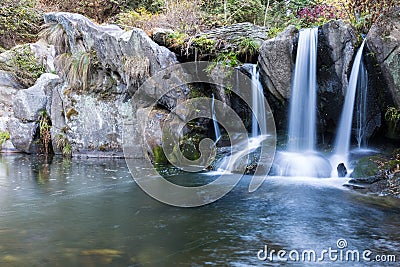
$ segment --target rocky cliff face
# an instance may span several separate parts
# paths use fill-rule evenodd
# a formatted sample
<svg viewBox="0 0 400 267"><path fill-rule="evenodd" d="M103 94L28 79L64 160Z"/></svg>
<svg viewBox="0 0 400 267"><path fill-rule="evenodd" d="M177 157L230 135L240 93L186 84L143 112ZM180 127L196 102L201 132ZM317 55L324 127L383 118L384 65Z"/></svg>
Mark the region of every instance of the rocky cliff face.
<svg viewBox="0 0 400 267"><path fill-rule="evenodd" d="M50 117L52 142L54 151L61 152L57 143L61 137L70 144L73 154L109 156L122 155L123 124L128 119L136 121L137 108L132 102L132 96L145 80L159 71L177 63L175 55L167 49L156 44L140 29L124 31L114 25L100 26L93 23L82 15L67 13L49 13L44 16L48 27L42 36L42 40L30 47L42 47L42 49L31 49L38 61L40 54L36 51L44 51L43 47L52 47L49 53L42 53L42 57L49 60L40 62L55 74L43 74L31 88L24 89L14 81L11 73L2 71L1 88L5 92L2 102L4 113L10 109L6 122L11 136L11 141L17 149L29 153L37 152L35 141L38 137L39 127L38 123L39 113L43 111ZM188 93L187 87L177 87L157 101L159 96L154 91L144 92L148 100L140 106L145 107L157 102L158 108L167 113L175 107L178 99L184 99ZM135 141L141 151L142 136L136 131L127 134L135 135ZM160 145L161 140L146 140L155 145ZM13 101L7 95L12 89ZM140 150L135 156L143 156Z"/></svg>
<svg viewBox="0 0 400 267"><path fill-rule="evenodd" d="M377 64L379 67L388 91L397 107L400 107L400 6L396 9L392 10L382 22L375 23L371 28L366 38L367 40L367 46L375 59Z"/></svg>

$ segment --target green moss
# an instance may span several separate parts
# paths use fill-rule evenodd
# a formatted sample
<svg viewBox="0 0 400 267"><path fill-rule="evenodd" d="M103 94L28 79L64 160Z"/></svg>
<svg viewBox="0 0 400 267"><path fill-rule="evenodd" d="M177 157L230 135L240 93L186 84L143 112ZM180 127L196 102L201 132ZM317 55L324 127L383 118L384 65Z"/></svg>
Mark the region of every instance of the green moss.
<svg viewBox="0 0 400 267"><path fill-rule="evenodd" d="M194 143L192 139L185 139L181 142L180 147L181 151L184 157L190 160L196 160L200 158L200 153L197 148L195 143Z"/></svg>
<svg viewBox="0 0 400 267"><path fill-rule="evenodd" d="M379 174L379 166L377 162L377 160L381 160L379 158L373 157L364 157L359 160L352 174L353 178L363 178L373 176Z"/></svg>
<svg viewBox="0 0 400 267"><path fill-rule="evenodd" d="M164 153L163 148L160 146L155 146L153 149L154 161L155 163L162 164L168 164L169 162L167 158Z"/></svg>

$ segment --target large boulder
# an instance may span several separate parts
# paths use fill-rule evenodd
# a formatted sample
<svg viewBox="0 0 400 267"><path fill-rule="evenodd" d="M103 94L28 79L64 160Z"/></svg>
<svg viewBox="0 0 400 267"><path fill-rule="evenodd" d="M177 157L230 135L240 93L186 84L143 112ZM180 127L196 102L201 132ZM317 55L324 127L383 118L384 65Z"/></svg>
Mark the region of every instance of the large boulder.
<svg viewBox="0 0 400 267"><path fill-rule="evenodd" d="M291 94L291 83L292 73L294 66L295 59L294 54L295 49L294 45L297 40L298 30L293 26L289 26L282 32L275 37L264 42L260 49L260 53L258 61L260 69L261 79L265 89L268 90L266 96L274 115L278 130L286 128L287 122L288 100Z"/></svg>
<svg viewBox="0 0 400 267"><path fill-rule="evenodd" d="M46 105L47 106L51 107L51 103L48 103L48 99L51 99L52 93L53 88L57 86L61 81L58 75L47 73L42 75L37 81L35 85L27 89L19 90L14 97L13 104L14 113L15 117L23 121L27 121L32 122L37 120L39 115L40 111L45 111L50 115L50 111L46 111Z"/></svg>
<svg viewBox="0 0 400 267"><path fill-rule="evenodd" d="M385 84L386 88L382 88L389 92L396 106L400 108L400 6L387 13L383 19L372 26L366 38L367 40L367 45L370 51L374 56L377 64L380 68Z"/></svg>
<svg viewBox="0 0 400 267"><path fill-rule="evenodd" d="M189 91L187 86L177 86L167 93L157 89L164 85L149 86L142 90L140 104L136 103L132 97L146 80L160 71L178 63L175 54L154 42L141 30L135 28L127 32L114 25L98 25L81 15L61 12L59 13L49 13L45 15L45 20L49 27L53 27L66 37L67 43L61 43L64 47L58 50L58 56L55 62L57 71L64 80L64 84L53 91L52 100L51 116L53 124L52 135L53 139L60 134L65 135L72 148L73 154L80 154L106 156L122 155L123 149L123 135L135 136L135 151L129 151L131 157L143 157L140 134L140 121L136 117L138 107L147 108L155 104L167 114L172 110L183 100L187 98ZM82 80L74 85L76 78L66 66L65 58L78 59L83 55L87 55L90 62L90 72L86 87L76 88L76 84L83 85ZM135 124L131 134L124 133L124 123L129 121ZM48 42L57 41L52 38L45 38ZM149 153L152 153L152 147L148 147Z"/></svg>
<svg viewBox="0 0 400 267"><path fill-rule="evenodd" d="M12 145L17 149L23 152L28 153L33 153L37 152L38 148L35 142L35 138L37 131L38 126L36 122L29 122L25 123L15 118L11 118L7 124L7 128L10 134Z"/></svg>
<svg viewBox="0 0 400 267"><path fill-rule="evenodd" d="M223 53L235 52L239 59L243 62L254 62L258 54L258 48L263 42L267 40L267 28L258 26L251 23L246 22L244 23L239 23L222 27L218 27L189 37L182 42L180 39L174 40L174 35L171 31L164 29L154 29L152 36L153 40L159 44L168 47L181 56L181 61L204 60L210 60L216 58Z"/></svg>
<svg viewBox="0 0 400 267"><path fill-rule="evenodd" d="M265 41L260 49L259 63L260 69L264 75L263 76L264 83L266 87L273 96L280 101L286 101L290 98L291 92L291 76L294 66L294 58L293 54L294 46L297 37L298 31L294 26L289 26L289 27L272 39Z"/></svg>
<svg viewBox="0 0 400 267"><path fill-rule="evenodd" d="M50 116L51 110L49 109L51 106L51 101L53 90L61 81L58 75L47 73L40 76L34 86L27 89L21 89L15 94L12 107L13 115L7 119L7 130L10 134L12 144L19 150L28 153L34 153L38 151L38 147L35 141L39 138L38 131L38 121L41 111L43 111Z"/></svg>

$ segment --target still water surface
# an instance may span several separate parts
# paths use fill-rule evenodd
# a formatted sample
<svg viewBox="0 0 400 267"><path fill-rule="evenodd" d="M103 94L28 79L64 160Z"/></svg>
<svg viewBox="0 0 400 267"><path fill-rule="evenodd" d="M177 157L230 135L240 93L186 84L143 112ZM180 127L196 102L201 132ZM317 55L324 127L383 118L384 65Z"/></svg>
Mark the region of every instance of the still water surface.
<svg viewBox="0 0 400 267"><path fill-rule="evenodd" d="M248 193L248 185L251 178L245 176L237 187L225 197L215 203L198 208L176 208L159 203L142 192L132 179L124 160L75 159L69 160L58 158L46 161L40 158L21 155L12 155L0 157L0 266L276 266L287 266L288 262L259 261L256 253L267 245L269 249L300 250L311 249L319 252L330 247L337 250L336 243L339 238L347 239L348 249L371 250L375 254L394 254L400 262L400 202L389 198L380 198L358 194L343 187L344 179L316 179L269 177L255 193ZM205 174L178 174L168 179L183 183L205 183L216 178ZM291 263L296 266L305 266L311 263ZM364 262L347 264L365 266ZM385 266L374 262L371 266ZM323 266L331 262L316 265Z"/></svg>

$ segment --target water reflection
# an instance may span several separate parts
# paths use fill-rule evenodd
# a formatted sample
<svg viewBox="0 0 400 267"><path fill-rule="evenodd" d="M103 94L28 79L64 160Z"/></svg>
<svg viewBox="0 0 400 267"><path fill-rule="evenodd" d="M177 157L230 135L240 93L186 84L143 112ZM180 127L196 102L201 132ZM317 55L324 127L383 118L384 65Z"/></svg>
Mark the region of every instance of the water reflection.
<svg viewBox="0 0 400 267"><path fill-rule="evenodd" d="M202 266L206 265L227 266L270 265L257 260L257 252L267 244L273 249L309 249L320 250L335 246L338 238L345 238L351 248L366 249L379 253L399 254L400 237L398 233L400 225L400 204L398 200L376 198L357 194L342 187L340 179L311 179L270 177L254 194L247 191L251 177L244 177L239 186L218 202L200 208L186 209L171 207L155 201L142 192L132 180L124 160L42 158L14 155L0 158L0 262L0 266ZM168 179L184 184L203 184L216 178L205 174L186 174L174 171ZM143 165L138 161L137 168Z"/></svg>

